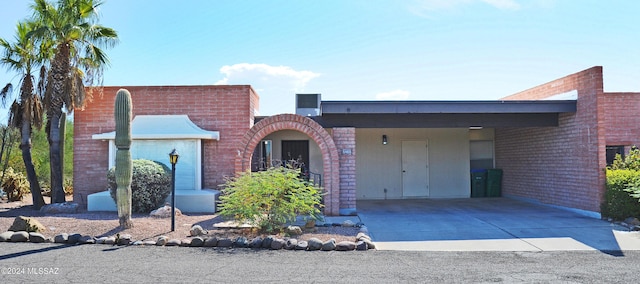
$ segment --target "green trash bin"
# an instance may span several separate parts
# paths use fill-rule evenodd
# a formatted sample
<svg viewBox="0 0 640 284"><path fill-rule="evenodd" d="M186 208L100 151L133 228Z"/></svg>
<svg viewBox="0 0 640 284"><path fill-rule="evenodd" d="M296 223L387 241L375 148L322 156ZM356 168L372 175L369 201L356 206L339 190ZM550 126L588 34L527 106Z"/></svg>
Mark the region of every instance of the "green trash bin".
<svg viewBox="0 0 640 284"><path fill-rule="evenodd" d="M501 183L502 179L503 171L502 169L488 169L487 171L486 190L486 196L489 197L500 197L501 195Z"/></svg>
<svg viewBox="0 0 640 284"><path fill-rule="evenodd" d="M487 170L481 169L473 169L475 170L471 170L471 197L484 197L486 196L487 176Z"/></svg>

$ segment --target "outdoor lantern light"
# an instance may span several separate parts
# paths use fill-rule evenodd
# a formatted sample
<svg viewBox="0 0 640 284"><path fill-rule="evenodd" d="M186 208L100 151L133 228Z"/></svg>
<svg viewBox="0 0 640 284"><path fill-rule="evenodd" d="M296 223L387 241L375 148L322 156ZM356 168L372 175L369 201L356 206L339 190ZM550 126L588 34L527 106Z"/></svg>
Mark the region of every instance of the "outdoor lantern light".
<svg viewBox="0 0 640 284"><path fill-rule="evenodd" d="M383 145L387 145L388 144L387 135L382 135L382 143Z"/></svg>
<svg viewBox="0 0 640 284"><path fill-rule="evenodd" d="M172 166L172 190L171 207L172 205L171 212L171 232L175 231L175 165L177 164L179 156L175 148L169 154L169 156L170 162Z"/></svg>

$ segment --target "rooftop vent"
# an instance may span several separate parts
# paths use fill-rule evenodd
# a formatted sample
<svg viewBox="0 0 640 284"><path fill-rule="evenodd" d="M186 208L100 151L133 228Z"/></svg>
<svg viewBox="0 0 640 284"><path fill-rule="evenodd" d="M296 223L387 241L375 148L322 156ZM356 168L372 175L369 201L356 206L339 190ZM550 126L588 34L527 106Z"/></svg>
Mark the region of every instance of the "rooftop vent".
<svg viewBox="0 0 640 284"><path fill-rule="evenodd" d="M321 116L320 110L321 98L321 94L296 94L296 114L306 116Z"/></svg>

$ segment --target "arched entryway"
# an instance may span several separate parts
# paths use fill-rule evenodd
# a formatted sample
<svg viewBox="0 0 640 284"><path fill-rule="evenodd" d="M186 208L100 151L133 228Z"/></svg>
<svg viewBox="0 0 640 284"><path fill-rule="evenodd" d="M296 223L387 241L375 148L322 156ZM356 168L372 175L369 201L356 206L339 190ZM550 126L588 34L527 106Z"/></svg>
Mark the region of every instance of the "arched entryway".
<svg viewBox="0 0 640 284"><path fill-rule="evenodd" d="M247 171L250 167L251 157L255 148L261 140L271 133L282 130L293 130L298 131L307 135L317 143L322 153L323 165L323 183L325 194L324 198L325 214L330 215L339 215L340 201L339 184L339 158L336 146L330 134L320 125L310 118L294 114L280 114L263 119L254 125L244 136L235 161L235 172L242 172Z"/></svg>

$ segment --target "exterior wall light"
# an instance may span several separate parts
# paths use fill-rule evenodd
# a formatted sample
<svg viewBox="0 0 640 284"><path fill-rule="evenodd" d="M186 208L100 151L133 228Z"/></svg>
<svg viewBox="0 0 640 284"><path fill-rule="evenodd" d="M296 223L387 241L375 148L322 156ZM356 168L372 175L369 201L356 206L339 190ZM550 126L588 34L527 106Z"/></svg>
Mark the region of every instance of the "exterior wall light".
<svg viewBox="0 0 640 284"><path fill-rule="evenodd" d="M387 135L382 135L382 143L383 145L387 145L388 143Z"/></svg>
<svg viewBox="0 0 640 284"><path fill-rule="evenodd" d="M176 165L178 161L179 155L175 148L169 153L169 159L172 166L172 190L171 207L172 205L171 212L171 232L175 231L175 177L175 165Z"/></svg>

